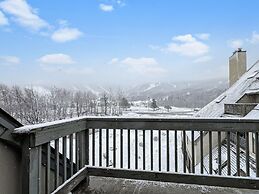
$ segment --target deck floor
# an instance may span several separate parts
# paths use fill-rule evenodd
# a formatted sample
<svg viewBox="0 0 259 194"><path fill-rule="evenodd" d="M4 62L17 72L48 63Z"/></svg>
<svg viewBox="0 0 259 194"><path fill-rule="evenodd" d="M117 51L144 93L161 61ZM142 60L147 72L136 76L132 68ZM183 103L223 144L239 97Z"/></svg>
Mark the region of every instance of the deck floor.
<svg viewBox="0 0 259 194"><path fill-rule="evenodd" d="M100 177L90 177L90 184L88 188L83 185L74 193L77 194L134 194L160 194L158 193L165 194L172 194L170 193L182 194L212 194L259 194L259 191L242 189L230 188L215 187L207 186L191 185L183 184L169 183L165 183L149 181L132 180L126 179L110 178Z"/></svg>

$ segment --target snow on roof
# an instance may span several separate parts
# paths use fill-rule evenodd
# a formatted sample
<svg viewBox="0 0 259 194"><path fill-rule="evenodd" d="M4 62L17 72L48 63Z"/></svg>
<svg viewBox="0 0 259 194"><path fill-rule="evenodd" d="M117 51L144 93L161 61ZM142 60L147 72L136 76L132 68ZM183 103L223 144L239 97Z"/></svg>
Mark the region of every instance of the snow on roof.
<svg viewBox="0 0 259 194"><path fill-rule="evenodd" d="M198 111L195 116L200 117L221 117L224 113L224 104L229 103L234 103L238 101L247 91L251 91L252 90L258 92L259 92L259 79L255 76L251 76L256 73L257 75L259 68L259 61L257 61L240 79L227 90L222 94L203 108Z"/></svg>
<svg viewBox="0 0 259 194"><path fill-rule="evenodd" d="M257 105L256 105L254 109L249 112L244 118L249 118L250 119L255 118L259 118L259 104Z"/></svg>
<svg viewBox="0 0 259 194"><path fill-rule="evenodd" d="M228 172L227 162L227 145L225 140L222 144L221 149L221 172L223 176L227 176ZM233 142L230 145L230 158L231 172L231 176L235 175L237 173L236 162L236 146ZM215 147L212 151L212 169L213 169L212 173L214 174L218 174L218 147ZM245 153L241 148L240 155L240 168L245 174L246 172L246 158ZM255 162L254 158L250 157L249 156L250 164L250 176L252 177L256 177L256 171ZM203 169L204 167L204 172L209 174L209 155L208 155L204 157L204 162ZM195 166L196 173L200 172L200 162L199 164Z"/></svg>
<svg viewBox="0 0 259 194"><path fill-rule="evenodd" d="M224 113L224 104L236 103L244 94L251 93L259 93L259 77L257 76L259 72L259 61L258 61L249 69L248 69L246 73L235 83L227 90L200 110L193 116L198 117L230 117L226 115ZM199 138L200 134L199 132L195 131L194 138L196 140ZM259 118L259 111L257 114L257 118ZM188 134L188 138L189 136L191 134ZM253 114L255 114L254 111Z"/></svg>

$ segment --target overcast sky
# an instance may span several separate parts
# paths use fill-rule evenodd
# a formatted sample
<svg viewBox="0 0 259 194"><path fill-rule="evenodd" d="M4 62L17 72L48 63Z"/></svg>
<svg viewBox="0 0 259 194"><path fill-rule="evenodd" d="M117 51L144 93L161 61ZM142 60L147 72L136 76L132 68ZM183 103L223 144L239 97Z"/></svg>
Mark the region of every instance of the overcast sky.
<svg viewBox="0 0 259 194"><path fill-rule="evenodd" d="M215 1L201 0L192 1L188 0L175 1L171 0L78 0L74 1L68 0L5 0L0 2L0 83L15 84L64 84L68 83L87 84L91 83L106 84L132 84L150 81L166 81L199 80L213 78L226 78L228 73L228 58L236 48L241 47L247 50L249 66L259 58L259 2L252 0L219 0Z"/></svg>

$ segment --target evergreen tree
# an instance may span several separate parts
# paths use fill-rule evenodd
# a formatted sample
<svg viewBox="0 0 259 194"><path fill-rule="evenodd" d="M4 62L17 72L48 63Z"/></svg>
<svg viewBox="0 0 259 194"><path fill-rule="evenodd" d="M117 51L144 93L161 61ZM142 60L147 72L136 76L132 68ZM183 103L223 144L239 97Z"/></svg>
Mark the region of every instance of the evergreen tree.
<svg viewBox="0 0 259 194"><path fill-rule="evenodd" d="M157 107L158 109L158 107L156 103L156 100L154 99L152 99L152 101L150 105L150 106L153 110L154 112Z"/></svg>
<svg viewBox="0 0 259 194"><path fill-rule="evenodd" d="M169 105L164 106L165 110L166 108L168 112L170 112L168 111L172 109L173 108Z"/></svg>
<svg viewBox="0 0 259 194"><path fill-rule="evenodd" d="M120 101L119 104L121 108L122 106L123 111L124 110L130 107L130 105L128 101L124 96Z"/></svg>

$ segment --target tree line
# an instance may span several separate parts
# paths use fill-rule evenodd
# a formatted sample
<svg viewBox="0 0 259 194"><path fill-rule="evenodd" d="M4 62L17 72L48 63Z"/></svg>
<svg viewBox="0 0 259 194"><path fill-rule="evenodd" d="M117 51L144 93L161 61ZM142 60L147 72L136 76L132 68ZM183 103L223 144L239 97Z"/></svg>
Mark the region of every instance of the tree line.
<svg viewBox="0 0 259 194"><path fill-rule="evenodd" d="M45 92L40 92L33 87L8 86L0 83L0 107L6 111L23 124L33 124L63 119L88 115L121 115L123 110L127 109L130 105L124 94L124 92L120 89L114 92L115 91L104 92L99 95L96 95L88 91L76 91L62 88L52 87L48 88Z"/></svg>

